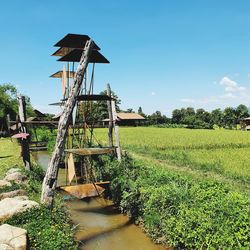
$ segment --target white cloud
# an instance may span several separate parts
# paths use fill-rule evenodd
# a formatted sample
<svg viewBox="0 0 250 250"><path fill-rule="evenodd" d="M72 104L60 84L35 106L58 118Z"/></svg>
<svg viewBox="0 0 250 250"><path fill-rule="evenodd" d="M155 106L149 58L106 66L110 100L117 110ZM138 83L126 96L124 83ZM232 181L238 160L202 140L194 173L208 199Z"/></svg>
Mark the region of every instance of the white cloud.
<svg viewBox="0 0 250 250"><path fill-rule="evenodd" d="M221 85L225 87L225 91L228 92L232 92L245 91L246 89L247 88L238 85L238 83L230 79L230 78L226 76L221 79L220 84Z"/></svg>
<svg viewBox="0 0 250 250"><path fill-rule="evenodd" d="M184 98L183 98L179 101L187 103L193 103L201 105L209 105L214 104L222 106L233 106L238 105L242 103L248 105L250 105L250 89L240 85L239 83L231 79L227 76L225 76L219 81L218 82L220 85L224 87L222 95L204 97L200 99Z"/></svg>
<svg viewBox="0 0 250 250"><path fill-rule="evenodd" d="M151 95L154 96L157 94L155 92L151 92Z"/></svg>

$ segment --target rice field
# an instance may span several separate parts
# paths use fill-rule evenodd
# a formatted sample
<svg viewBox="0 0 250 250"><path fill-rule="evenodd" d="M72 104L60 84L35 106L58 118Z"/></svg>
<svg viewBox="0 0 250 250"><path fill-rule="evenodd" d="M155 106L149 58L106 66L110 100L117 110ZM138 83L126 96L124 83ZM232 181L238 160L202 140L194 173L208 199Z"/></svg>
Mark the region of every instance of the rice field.
<svg viewBox="0 0 250 250"><path fill-rule="evenodd" d="M123 149L138 156L145 156L164 163L174 165L181 169L187 167L192 170L212 174L219 175L247 186L250 185L250 132L237 130L226 130L222 129L214 130L195 130L175 128L132 127L120 127L119 129L121 142ZM107 142L106 135L108 130L100 129L96 131L96 137L100 139L103 143Z"/></svg>

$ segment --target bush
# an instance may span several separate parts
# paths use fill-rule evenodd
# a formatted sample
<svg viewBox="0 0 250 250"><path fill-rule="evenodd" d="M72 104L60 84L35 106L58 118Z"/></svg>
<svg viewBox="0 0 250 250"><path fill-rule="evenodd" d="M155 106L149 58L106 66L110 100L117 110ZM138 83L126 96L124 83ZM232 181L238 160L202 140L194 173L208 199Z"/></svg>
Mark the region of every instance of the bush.
<svg viewBox="0 0 250 250"><path fill-rule="evenodd" d="M71 228L71 223L69 217L64 208L64 204L60 196L55 196L55 206L51 212L48 208L41 204L39 207L31 209L23 213L15 215L11 218L3 222L11 225L21 227L27 230L29 239L29 245L30 249L44 249L48 250L61 249L76 249L76 244L73 237L74 233ZM28 176L28 180L27 184L17 184L13 183L11 187L0 188L0 192L7 192L15 190L21 188L26 190L30 199L39 202L40 199L41 185L44 175L43 169L38 165L33 165L32 171L24 172Z"/></svg>
<svg viewBox="0 0 250 250"><path fill-rule="evenodd" d="M38 208L31 209L21 214L16 215L9 219L4 222L16 226L21 227L27 230L29 238L30 249L44 249L48 250L61 249L76 249L76 247L73 238L73 233L69 222L68 217L63 207L63 202L59 201L52 211L48 210L45 206L41 206Z"/></svg>
<svg viewBox="0 0 250 250"><path fill-rule="evenodd" d="M243 195L231 190L224 184L212 181L190 178L159 166L145 166L140 162L134 162L127 156L121 163L110 160L103 160L103 169L110 174L108 176L112 181L112 193L114 201L118 204L123 212L126 212L136 220L142 223L145 229L153 239L179 249L249 249L250 245L250 206L249 199Z"/></svg>

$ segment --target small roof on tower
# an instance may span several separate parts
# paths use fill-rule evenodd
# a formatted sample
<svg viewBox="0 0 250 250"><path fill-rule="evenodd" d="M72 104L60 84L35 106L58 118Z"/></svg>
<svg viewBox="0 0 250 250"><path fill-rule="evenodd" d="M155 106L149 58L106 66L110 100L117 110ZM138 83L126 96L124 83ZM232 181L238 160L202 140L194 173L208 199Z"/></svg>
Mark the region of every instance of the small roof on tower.
<svg viewBox="0 0 250 250"><path fill-rule="evenodd" d="M62 69L61 71L58 71L50 76L50 77L55 78L62 78L63 74L63 73ZM67 77L69 75L70 78L73 78L75 74L75 71L66 71Z"/></svg>
<svg viewBox="0 0 250 250"><path fill-rule="evenodd" d="M81 58L83 50L79 49L74 49L67 54L59 59L57 60L60 61L75 62L79 62ZM95 50L93 50L90 57L90 63L109 63L109 62L99 51Z"/></svg>
<svg viewBox="0 0 250 250"><path fill-rule="evenodd" d="M53 46L58 47L76 48L84 48L87 41L91 39L90 38L88 35L74 34L72 34L70 33L65 36ZM94 46L93 49L100 50L100 49L94 42Z"/></svg>

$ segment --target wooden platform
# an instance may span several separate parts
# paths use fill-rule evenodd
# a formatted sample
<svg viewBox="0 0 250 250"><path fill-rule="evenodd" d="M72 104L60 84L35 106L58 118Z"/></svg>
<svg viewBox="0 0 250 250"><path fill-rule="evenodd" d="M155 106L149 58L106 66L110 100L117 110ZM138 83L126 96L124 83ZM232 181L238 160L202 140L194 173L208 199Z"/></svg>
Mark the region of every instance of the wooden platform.
<svg viewBox="0 0 250 250"><path fill-rule="evenodd" d="M47 150L47 147L45 146L38 146L34 147L29 147L29 150L32 151L43 151Z"/></svg>
<svg viewBox="0 0 250 250"><path fill-rule="evenodd" d="M71 186L61 186L60 188L72 195L79 199L81 199L89 197L95 197L101 195L104 191L105 189L98 185L96 184L90 183L88 184L83 184Z"/></svg>
<svg viewBox="0 0 250 250"><path fill-rule="evenodd" d="M108 147L104 148L88 148L72 149L65 149L64 151L68 153L72 153L78 155L84 156L93 155L110 154L114 153L115 151L115 147L109 148L111 147Z"/></svg>
<svg viewBox="0 0 250 250"><path fill-rule="evenodd" d="M80 101L101 101L114 100L116 99L107 95L93 94L90 95L81 95L77 96L77 100ZM61 101L66 101L67 99L68 98L64 99Z"/></svg>

